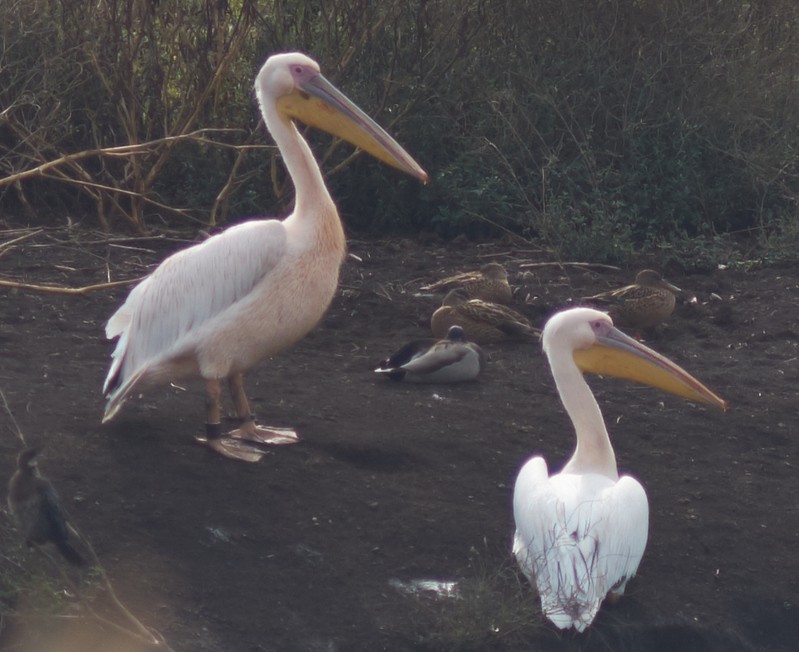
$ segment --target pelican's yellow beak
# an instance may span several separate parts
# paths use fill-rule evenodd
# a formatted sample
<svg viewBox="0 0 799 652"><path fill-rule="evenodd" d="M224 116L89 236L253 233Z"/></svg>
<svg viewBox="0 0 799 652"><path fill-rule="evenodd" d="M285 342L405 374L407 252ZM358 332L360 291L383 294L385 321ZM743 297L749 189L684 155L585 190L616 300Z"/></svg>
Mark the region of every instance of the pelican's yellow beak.
<svg viewBox="0 0 799 652"><path fill-rule="evenodd" d="M658 388L689 400L715 406L726 411L727 403L686 371L663 356L613 327L606 335L598 336L595 344L587 349L573 351L574 359L579 368L584 372L615 376Z"/></svg>
<svg viewBox="0 0 799 652"><path fill-rule="evenodd" d="M279 110L285 115L297 119L310 126L324 130L347 141L364 150L380 160L427 183L428 174L392 137L336 88L323 75L319 74L302 83L299 89L278 99L277 104Z"/></svg>

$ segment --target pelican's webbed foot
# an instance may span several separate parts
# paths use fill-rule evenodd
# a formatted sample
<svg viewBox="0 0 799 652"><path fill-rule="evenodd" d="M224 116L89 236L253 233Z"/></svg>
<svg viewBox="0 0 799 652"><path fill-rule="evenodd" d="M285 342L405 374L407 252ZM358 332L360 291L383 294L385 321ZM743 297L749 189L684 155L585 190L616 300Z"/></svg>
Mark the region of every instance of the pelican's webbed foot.
<svg viewBox="0 0 799 652"><path fill-rule="evenodd" d="M204 437L200 436L195 437L195 441L200 444L206 446L215 452L227 458L242 461L253 463L258 462L267 453L257 446L249 443L241 439L230 436L222 436L221 431L221 424L206 424L206 434Z"/></svg>
<svg viewBox="0 0 799 652"><path fill-rule="evenodd" d="M228 433L228 436L237 440L243 440L259 444L270 445L283 445L294 444L299 441L299 437L295 429L271 427L257 425L253 416L251 416L242 422L240 427Z"/></svg>

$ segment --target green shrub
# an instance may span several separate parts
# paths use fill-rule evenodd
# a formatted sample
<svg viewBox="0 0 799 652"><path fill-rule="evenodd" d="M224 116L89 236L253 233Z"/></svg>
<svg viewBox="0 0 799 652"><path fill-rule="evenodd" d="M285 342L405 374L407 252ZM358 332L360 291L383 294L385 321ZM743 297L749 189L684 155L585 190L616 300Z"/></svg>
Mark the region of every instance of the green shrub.
<svg viewBox="0 0 799 652"><path fill-rule="evenodd" d="M528 6L514 0L406 1L333 0L325 3L277 0L131 1L122 12L114 0L100 0L89 26L77 0L42 0L34 5L17 0L0 6L3 61L0 70L0 171L8 176L73 152L156 140L145 152L123 157L91 156L67 162L42 176L1 187L0 209L26 211L32 221L41 213L91 210L102 228L147 230L154 215L172 227L194 221L225 224L242 216L285 213L293 193L271 148L243 149L267 144L252 94L252 78L268 53L299 48L317 58L327 76L395 135L432 175L427 188L320 136L310 136L349 228L372 233L435 231L444 236L491 237L506 231L547 242L566 257L621 261L640 252L728 233L745 234L765 251L783 242L777 235L791 230L799 188L799 86L799 6L791 0L744 3L584 2L543 0L535 4L536 20L519 20ZM185 137L198 128L231 129L195 139Z"/></svg>

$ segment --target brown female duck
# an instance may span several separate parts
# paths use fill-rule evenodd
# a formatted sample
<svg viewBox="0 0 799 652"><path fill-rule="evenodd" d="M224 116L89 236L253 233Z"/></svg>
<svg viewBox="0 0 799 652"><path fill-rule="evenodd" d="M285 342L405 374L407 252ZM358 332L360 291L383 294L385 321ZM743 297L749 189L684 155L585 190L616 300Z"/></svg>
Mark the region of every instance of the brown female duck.
<svg viewBox="0 0 799 652"><path fill-rule="evenodd" d="M651 328L664 320L672 314L676 301L675 293L681 292L680 288L664 280L657 271L646 269L639 272L633 284L585 298L586 301L596 302L608 306L608 311L615 324L624 327L638 329Z"/></svg>
<svg viewBox="0 0 799 652"><path fill-rule="evenodd" d="M441 307L436 310L431 319L431 328L435 337L443 337L452 325L460 325L468 339L479 344L492 343L512 339L537 339L540 335L540 331L534 328L527 318L508 307L477 299L470 299L465 288L458 288L450 291L445 298Z"/></svg>
<svg viewBox="0 0 799 652"><path fill-rule="evenodd" d="M420 288L423 292L434 292L447 291L458 288L463 288L467 293L469 299L478 299L494 303L506 305L512 303L512 291L508 281L508 273L501 264L494 262L483 264L479 271L463 272L443 279Z"/></svg>

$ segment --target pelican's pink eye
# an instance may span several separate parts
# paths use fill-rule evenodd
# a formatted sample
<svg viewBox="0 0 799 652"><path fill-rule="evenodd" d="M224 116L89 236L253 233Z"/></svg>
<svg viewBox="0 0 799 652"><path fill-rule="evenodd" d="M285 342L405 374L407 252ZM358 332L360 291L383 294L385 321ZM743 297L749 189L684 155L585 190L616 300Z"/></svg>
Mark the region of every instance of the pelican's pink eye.
<svg viewBox="0 0 799 652"><path fill-rule="evenodd" d="M295 69L295 73L300 74L302 74L303 70L304 69L300 66L296 66Z"/></svg>
<svg viewBox="0 0 799 652"><path fill-rule="evenodd" d="M595 331L599 332L602 328L602 323L600 320L596 320L592 322L591 323L592 329Z"/></svg>

